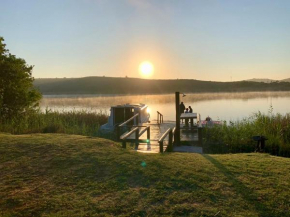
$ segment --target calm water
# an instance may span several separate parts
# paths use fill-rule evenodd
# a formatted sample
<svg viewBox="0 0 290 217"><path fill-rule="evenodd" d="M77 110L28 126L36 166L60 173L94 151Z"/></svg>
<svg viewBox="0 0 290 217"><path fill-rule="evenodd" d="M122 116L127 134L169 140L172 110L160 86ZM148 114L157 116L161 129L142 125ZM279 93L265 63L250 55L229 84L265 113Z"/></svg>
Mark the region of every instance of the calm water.
<svg viewBox="0 0 290 217"><path fill-rule="evenodd" d="M186 107L191 106L193 111L201 114L202 119L209 115L211 117L215 120L230 120L235 121L249 116L256 112L260 111L267 114L272 105L274 113L282 113L280 114L290 113L290 92L252 92L250 93L218 93L188 94L184 97L179 98L184 102ZM147 104L150 108L151 120L156 119L156 112L159 111L164 115L164 120L175 120L175 101L174 94L167 94L165 95L136 95L132 96L126 95L80 95L60 96L46 95L42 100L41 107L44 111L47 108L54 110L64 111L71 110L90 110L98 112L100 111L109 114L110 110L110 106L119 104L132 103L142 103Z"/></svg>

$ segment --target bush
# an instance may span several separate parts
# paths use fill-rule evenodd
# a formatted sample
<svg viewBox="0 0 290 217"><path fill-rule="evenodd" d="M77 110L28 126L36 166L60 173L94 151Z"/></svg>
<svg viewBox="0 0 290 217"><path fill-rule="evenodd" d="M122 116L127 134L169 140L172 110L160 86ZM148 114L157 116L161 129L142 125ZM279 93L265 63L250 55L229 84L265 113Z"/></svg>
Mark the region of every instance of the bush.
<svg viewBox="0 0 290 217"><path fill-rule="evenodd" d="M267 137L265 151L274 155L286 156L290 157L290 114L283 115L279 114L273 114L270 111L268 115L266 115L259 112L248 118L241 121L225 123L219 126L217 125L211 128L206 126L204 136L206 151L213 153L230 153L247 152L251 152L255 151L256 146L256 142L252 138L253 136L258 135L263 135Z"/></svg>

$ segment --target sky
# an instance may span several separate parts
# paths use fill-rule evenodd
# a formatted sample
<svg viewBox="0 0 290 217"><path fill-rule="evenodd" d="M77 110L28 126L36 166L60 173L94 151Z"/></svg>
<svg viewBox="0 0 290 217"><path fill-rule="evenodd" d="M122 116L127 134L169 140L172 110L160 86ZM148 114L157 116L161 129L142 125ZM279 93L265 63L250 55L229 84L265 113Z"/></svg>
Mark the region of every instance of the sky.
<svg viewBox="0 0 290 217"><path fill-rule="evenodd" d="M154 72L150 78L155 79L191 79L217 81L232 81L256 78L285 79L290 77L290 0L284 0L114 0L25 0L0 0L0 36L4 37L7 47L11 53L26 60L29 65L34 65L33 74L34 78L51 78L96 76L117 77L145 77L138 71L140 63L148 61L154 65Z"/></svg>

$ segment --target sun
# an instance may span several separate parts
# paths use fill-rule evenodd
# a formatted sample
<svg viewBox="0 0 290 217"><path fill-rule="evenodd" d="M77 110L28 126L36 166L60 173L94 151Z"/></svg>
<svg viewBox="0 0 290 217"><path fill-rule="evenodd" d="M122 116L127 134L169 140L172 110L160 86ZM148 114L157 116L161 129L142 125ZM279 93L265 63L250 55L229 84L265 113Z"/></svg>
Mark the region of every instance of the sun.
<svg viewBox="0 0 290 217"><path fill-rule="evenodd" d="M139 70L141 74L145 77L148 77L152 75L154 71L154 67L153 64L147 61L142 62L139 66Z"/></svg>

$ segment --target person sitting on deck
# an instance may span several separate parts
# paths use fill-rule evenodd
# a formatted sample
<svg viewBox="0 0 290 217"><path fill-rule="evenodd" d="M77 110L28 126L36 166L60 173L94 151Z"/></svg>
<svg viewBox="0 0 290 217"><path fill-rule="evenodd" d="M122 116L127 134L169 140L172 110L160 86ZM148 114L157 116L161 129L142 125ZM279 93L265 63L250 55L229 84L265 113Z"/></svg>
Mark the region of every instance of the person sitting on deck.
<svg viewBox="0 0 290 217"><path fill-rule="evenodd" d="M192 107L190 105L189 108L189 113L193 113ZM193 124L193 118L190 119L191 124Z"/></svg>
<svg viewBox="0 0 290 217"><path fill-rule="evenodd" d="M193 113L192 107L190 105L189 108L189 113Z"/></svg>
<svg viewBox="0 0 290 217"><path fill-rule="evenodd" d="M185 113L189 113L189 109L187 108L186 107Z"/></svg>

